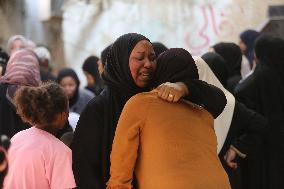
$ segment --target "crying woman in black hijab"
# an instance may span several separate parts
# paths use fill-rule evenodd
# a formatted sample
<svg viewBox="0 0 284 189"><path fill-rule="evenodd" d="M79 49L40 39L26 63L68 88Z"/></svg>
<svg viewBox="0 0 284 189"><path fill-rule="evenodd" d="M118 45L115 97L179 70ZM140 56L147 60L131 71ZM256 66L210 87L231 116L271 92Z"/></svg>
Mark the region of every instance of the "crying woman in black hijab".
<svg viewBox="0 0 284 189"><path fill-rule="evenodd" d="M87 85L85 88L93 93L97 96L103 89L103 82L100 76L98 65L99 58L95 56L89 56L84 62L82 68L87 79Z"/></svg>

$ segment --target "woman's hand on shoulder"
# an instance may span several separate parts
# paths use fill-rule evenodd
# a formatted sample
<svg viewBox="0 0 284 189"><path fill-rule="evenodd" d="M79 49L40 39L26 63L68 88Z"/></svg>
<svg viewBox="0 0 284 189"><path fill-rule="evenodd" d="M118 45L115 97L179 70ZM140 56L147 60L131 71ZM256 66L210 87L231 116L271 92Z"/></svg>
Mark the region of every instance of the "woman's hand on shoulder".
<svg viewBox="0 0 284 189"><path fill-rule="evenodd" d="M181 82L172 83L168 82L162 84L156 88L158 92L159 93L157 93L160 98L169 102L176 102L180 100L180 98L184 97L184 96L188 95L189 92L185 84Z"/></svg>

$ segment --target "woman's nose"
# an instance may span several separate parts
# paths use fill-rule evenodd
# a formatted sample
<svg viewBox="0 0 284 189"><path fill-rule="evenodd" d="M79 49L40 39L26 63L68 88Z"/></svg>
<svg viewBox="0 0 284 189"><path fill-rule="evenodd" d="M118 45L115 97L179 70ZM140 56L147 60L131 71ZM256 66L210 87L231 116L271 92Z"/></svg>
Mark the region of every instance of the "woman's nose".
<svg viewBox="0 0 284 189"><path fill-rule="evenodd" d="M153 66L153 62L148 59L147 59L144 64L144 67L149 68L151 68Z"/></svg>

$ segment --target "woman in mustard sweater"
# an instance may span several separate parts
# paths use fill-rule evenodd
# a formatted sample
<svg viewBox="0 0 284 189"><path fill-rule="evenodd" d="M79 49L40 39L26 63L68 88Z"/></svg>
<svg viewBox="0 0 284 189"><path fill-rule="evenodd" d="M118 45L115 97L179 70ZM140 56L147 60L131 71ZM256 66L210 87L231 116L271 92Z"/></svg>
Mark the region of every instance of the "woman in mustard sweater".
<svg viewBox="0 0 284 189"><path fill-rule="evenodd" d="M112 148L111 157L110 179L108 183L108 189L131 189L134 173L137 181L137 188L142 189L231 189L228 178L218 158L217 151L217 141L213 126L213 116L207 111L201 107L193 104L188 101L182 100L178 103L172 103L163 101L156 96L157 91L154 90L150 92L137 94L128 101L123 110L118 123ZM193 80L198 78L198 70L190 54L185 49L171 49L158 56L155 82L155 86L167 81L174 82L181 79L191 77Z"/></svg>

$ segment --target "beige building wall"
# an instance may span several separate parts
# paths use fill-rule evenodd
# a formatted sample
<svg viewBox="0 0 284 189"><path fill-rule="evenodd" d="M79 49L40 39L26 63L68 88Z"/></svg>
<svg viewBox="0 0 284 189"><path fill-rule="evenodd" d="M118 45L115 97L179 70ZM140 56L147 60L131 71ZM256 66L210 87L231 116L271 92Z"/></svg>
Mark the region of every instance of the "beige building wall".
<svg viewBox="0 0 284 189"><path fill-rule="evenodd" d="M75 68L84 84L85 79L81 70L82 63L86 57L92 54L96 55L100 55L101 50L111 43L119 36L125 33L134 32L140 33L146 36L152 41L159 41L164 43L169 47L182 47L188 50L194 55L199 55L207 51L210 46L220 41L232 41L238 43L238 34L247 28L258 29L267 18L267 10L269 5L277 5L284 4L283 0L170 0L92 0L88 1L70 0L66 1L62 9L63 13L62 17L54 17L50 20L42 22L31 17L30 12L34 12L34 9L23 10L23 2L30 0L7 0L0 3L0 46L5 45L9 36L16 34L20 34L24 35L38 43L46 45L51 48L54 61L60 68L65 65ZM7 2L3 6L3 2Z"/></svg>

